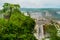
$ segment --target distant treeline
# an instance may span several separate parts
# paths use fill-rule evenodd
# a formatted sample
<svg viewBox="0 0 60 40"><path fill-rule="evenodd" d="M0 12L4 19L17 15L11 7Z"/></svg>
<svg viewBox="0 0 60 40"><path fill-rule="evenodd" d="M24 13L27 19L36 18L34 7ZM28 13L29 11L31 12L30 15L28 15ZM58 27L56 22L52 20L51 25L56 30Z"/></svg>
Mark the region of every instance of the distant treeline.
<svg viewBox="0 0 60 40"><path fill-rule="evenodd" d="M52 12L56 11L54 12L60 11L60 8L21 8L21 11L27 11L31 12L29 11L36 12L40 12L47 11L51 12L54 11Z"/></svg>

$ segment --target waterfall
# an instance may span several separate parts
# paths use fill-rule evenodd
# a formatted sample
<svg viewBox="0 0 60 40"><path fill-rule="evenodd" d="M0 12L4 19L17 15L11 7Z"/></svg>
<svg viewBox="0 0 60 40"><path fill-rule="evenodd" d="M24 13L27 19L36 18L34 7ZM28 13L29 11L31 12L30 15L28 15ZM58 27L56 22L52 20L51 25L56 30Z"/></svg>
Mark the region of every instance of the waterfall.
<svg viewBox="0 0 60 40"><path fill-rule="evenodd" d="M43 40L41 39L45 37L44 36L43 25L41 25L39 26L37 32L38 30L38 40Z"/></svg>
<svg viewBox="0 0 60 40"><path fill-rule="evenodd" d="M36 28L36 33L34 34L35 36L38 40L42 40L43 37L44 39L44 35L43 24L36 24L35 30ZM37 21L36 20L36 22L37 22Z"/></svg>

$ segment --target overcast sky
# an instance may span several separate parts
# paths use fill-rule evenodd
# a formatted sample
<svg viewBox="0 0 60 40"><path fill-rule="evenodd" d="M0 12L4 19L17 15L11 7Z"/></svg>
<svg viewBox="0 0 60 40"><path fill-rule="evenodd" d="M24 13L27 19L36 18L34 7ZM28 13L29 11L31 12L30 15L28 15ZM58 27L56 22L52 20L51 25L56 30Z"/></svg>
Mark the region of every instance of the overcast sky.
<svg viewBox="0 0 60 40"><path fill-rule="evenodd" d="M7 3L5 2L10 3L18 4L22 7L20 8L60 8L60 0L0 0L0 9L2 7L3 3Z"/></svg>

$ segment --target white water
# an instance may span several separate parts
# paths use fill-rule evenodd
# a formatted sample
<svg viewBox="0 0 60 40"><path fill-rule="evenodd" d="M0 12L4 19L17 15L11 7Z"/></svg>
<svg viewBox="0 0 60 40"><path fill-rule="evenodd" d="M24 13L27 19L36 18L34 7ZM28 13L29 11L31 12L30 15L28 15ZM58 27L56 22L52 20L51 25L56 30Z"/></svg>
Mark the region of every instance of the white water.
<svg viewBox="0 0 60 40"><path fill-rule="evenodd" d="M38 40L42 40L43 37L44 39L44 33L43 28L43 24L41 24L41 22L37 20L36 23L36 24L35 28L37 32L34 34Z"/></svg>

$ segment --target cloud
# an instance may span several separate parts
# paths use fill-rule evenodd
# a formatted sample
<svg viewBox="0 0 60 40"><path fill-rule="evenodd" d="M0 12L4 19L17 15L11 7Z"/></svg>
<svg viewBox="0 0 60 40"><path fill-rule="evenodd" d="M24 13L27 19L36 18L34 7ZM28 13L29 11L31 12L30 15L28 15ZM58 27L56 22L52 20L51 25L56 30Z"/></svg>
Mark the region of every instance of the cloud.
<svg viewBox="0 0 60 40"><path fill-rule="evenodd" d="M27 8L60 8L60 0L0 0L0 5L1 5L6 2L9 3L20 4L22 6L20 7Z"/></svg>

